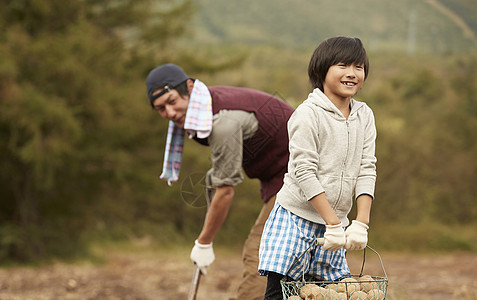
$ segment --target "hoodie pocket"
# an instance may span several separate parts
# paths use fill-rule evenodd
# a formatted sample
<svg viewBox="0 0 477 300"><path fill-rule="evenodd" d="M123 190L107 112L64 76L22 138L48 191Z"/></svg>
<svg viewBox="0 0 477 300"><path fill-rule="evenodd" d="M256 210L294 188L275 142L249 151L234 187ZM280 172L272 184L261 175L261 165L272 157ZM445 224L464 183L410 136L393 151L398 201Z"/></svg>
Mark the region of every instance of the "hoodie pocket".
<svg viewBox="0 0 477 300"><path fill-rule="evenodd" d="M346 216L350 211L353 205L353 200L354 190L356 183L356 178L348 177L344 177L339 181L341 181L340 188L340 195L338 196L338 200L333 207L336 213L339 217Z"/></svg>
<svg viewBox="0 0 477 300"><path fill-rule="evenodd" d="M335 206L339 200L340 196L340 188L341 190L340 183L340 177L336 176L323 176L320 178L320 182L325 192L325 194L332 208L335 208Z"/></svg>

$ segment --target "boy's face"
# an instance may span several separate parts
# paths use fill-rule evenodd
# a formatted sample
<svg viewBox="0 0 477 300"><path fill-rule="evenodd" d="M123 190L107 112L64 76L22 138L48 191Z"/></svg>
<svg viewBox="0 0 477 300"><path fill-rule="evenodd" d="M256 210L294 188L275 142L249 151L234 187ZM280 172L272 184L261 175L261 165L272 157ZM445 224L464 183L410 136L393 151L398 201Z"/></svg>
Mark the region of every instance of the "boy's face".
<svg viewBox="0 0 477 300"><path fill-rule="evenodd" d="M184 128L185 119L189 102L189 95L180 95L177 90L173 89L156 99L152 102L153 108L164 118L174 122L174 124L180 128ZM161 89L154 92L153 96L161 92L163 90ZM188 90L191 91L192 87Z"/></svg>
<svg viewBox="0 0 477 300"><path fill-rule="evenodd" d="M339 64L333 65L329 68L323 84L323 90L325 95L331 100L341 101L350 100L361 88L365 79L365 75L364 66L354 64L348 65L341 63L337 63Z"/></svg>

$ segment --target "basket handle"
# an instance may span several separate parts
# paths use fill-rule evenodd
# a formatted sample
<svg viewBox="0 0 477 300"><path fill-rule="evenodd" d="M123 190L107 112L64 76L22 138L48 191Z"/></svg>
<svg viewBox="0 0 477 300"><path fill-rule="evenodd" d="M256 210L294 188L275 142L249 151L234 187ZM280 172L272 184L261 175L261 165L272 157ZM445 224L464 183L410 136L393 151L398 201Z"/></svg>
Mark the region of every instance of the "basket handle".
<svg viewBox="0 0 477 300"><path fill-rule="evenodd" d="M292 265L287 271L285 275L285 277L287 276L290 271L298 262L300 258L312 248L314 244L318 246L323 246L324 244L325 239L323 238L316 238L314 243L307 249L298 257L297 257ZM377 251L372 248L368 245L363 249L363 262L361 268L361 275L363 273L366 257L366 249L369 249L376 254L380 262L385 278L387 278L387 274L384 267L381 257Z"/></svg>
<svg viewBox="0 0 477 300"><path fill-rule="evenodd" d="M290 271L308 251L315 246L323 246L325 239L323 238L316 238L314 242L303 252L300 256L296 257L294 261L287 271L284 277L285 279L288 275L288 274Z"/></svg>
<svg viewBox="0 0 477 300"><path fill-rule="evenodd" d="M383 262L379 253L371 247L368 245L367 244L363 252L363 261L361 269L361 274L359 275L362 275L364 268L366 256L366 249L370 249L371 251L375 253L378 258L381 265L382 270L384 274L384 277L387 278L387 274L385 269L384 266Z"/></svg>
<svg viewBox="0 0 477 300"><path fill-rule="evenodd" d="M382 270L384 274L385 278L387 278L387 274L383 263L380 255L378 252L368 245L366 245L366 246L363 250L363 261L362 263L360 275L364 274L363 273L366 259L366 249L369 249L376 254L379 260ZM315 241L318 246L323 246L324 242L324 238L317 238L316 241Z"/></svg>

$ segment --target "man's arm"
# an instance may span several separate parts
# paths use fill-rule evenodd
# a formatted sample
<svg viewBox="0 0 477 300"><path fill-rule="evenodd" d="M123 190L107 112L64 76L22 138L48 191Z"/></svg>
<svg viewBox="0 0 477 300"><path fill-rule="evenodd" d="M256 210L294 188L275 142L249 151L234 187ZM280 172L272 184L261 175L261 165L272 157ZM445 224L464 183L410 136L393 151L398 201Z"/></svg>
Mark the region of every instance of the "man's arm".
<svg viewBox="0 0 477 300"><path fill-rule="evenodd" d="M212 243L216 235L222 226L228 214L234 195L234 190L233 186L220 186L222 187L217 187L209 208L207 214L202 230L198 238L198 242L201 244L208 244Z"/></svg>

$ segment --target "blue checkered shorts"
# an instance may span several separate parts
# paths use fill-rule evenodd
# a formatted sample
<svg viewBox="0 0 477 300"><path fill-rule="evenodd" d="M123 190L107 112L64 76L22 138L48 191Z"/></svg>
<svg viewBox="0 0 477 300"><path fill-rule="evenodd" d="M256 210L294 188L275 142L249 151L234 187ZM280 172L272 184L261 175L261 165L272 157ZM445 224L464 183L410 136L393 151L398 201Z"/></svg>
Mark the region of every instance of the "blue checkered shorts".
<svg viewBox="0 0 477 300"><path fill-rule="evenodd" d="M309 275L323 280L330 281L336 280L351 273L346 260L346 250L343 248L337 251L331 251L323 250L321 246L316 246L302 256L296 264L291 268L297 258L307 250L314 242L316 238L323 237L326 227L320 224L312 222L297 216L284 208L277 201L267 220L262 234L259 252L259 273L265 276L270 272L278 273L283 275L287 275L297 281L303 275Z"/></svg>

